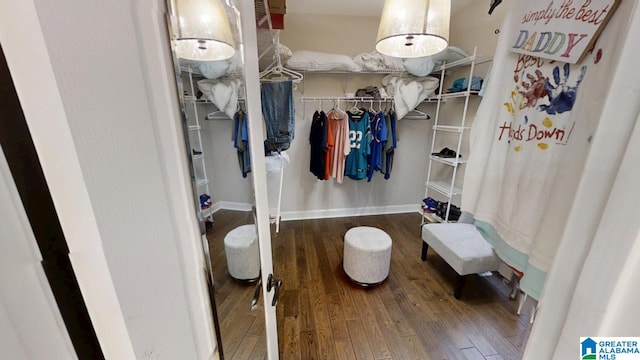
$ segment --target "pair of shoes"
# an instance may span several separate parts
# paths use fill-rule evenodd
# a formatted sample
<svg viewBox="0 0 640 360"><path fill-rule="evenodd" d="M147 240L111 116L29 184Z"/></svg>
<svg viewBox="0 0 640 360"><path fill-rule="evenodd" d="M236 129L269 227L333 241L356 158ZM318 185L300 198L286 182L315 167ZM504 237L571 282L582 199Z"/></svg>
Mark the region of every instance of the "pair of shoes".
<svg viewBox="0 0 640 360"><path fill-rule="evenodd" d="M434 199L430 197L426 197L428 198L423 199L423 209L424 211L432 213L436 211L437 207L439 202Z"/></svg>
<svg viewBox="0 0 640 360"><path fill-rule="evenodd" d="M452 158L461 157L461 155L457 155L455 151L446 147L441 150L441 151L436 153L432 153L431 155L440 157L445 158Z"/></svg>
<svg viewBox="0 0 640 360"><path fill-rule="evenodd" d="M199 197L201 209L205 209L212 205L212 201L210 196L207 194L201 194Z"/></svg>
<svg viewBox="0 0 640 360"><path fill-rule="evenodd" d="M461 212L460 208L452 204L451 203L449 210L448 222L449 221L456 221L460 218ZM445 218L447 214L447 209L448 203L444 202L439 202L436 211L435 210L436 215L443 219L445 219Z"/></svg>

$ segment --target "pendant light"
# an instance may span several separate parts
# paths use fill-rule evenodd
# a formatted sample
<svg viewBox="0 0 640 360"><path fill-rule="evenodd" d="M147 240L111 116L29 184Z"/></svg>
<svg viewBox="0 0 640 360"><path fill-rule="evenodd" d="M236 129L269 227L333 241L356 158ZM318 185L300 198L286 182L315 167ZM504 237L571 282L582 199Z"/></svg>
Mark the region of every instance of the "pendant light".
<svg viewBox="0 0 640 360"><path fill-rule="evenodd" d="M176 50L178 57L189 60L206 61L224 60L232 57L235 53L234 42L226 12L221 0L175 0L178 32L176 40Z"/></svg>
<svg viewBox="0 0 640 360"><path fill-rule="evenodd" d="M448 44L450 19L451 0L385 0L378 31L376 49L380 53L393 57L404 58L412 58L429 56L444 50Z"/></svg>

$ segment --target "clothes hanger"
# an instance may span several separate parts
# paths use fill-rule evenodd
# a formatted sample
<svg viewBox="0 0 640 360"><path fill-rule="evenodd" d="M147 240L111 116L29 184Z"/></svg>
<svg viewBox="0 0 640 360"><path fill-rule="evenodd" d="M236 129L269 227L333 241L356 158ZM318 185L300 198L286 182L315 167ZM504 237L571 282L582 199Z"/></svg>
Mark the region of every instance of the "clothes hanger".
<svg viewBox="0 0 640 360"><path fill-rule="evenodd" d="M291 80L295 84L300 83L303 79L303 75L297 72L286 68L281 65L275 65L277 66L268 69L260 73L260 82L276 81Z"/></svg>
<svg viewBox="0 0 640 360"><path fill-rule="evenodd" d="M220 110L217 110L207 114L205 117L206 120L211 120L226 119L228 118L224 112ZM238 107L237 112L239 109L239 104Z"/></svg>
<svg viewBox="0 0 640 360"><path fill-rule="evenodd" d="M357 107L357 100L354 100L353 105L353 107L348 111L353 114L359 115L363 113L363 111Z"/></svg>
<svg viewBox="0 0 640 360"><path fill-rule="evenodd" d="M282 64L279 51L279 33L273 36L274 54L275 61L264 71L260 72L259 77L261 82L268 81L274 81L291 80L295 84L300 83L304 78L302 74L293 70L284 67Z"/></svg>
<svg viewBox="0 0 640 360"><path fill-rule="evenodd" d="M418 109L414 109L409 112L409 114L404 118L415 119L423 119L427 120L430 119L430 116L426 113ZM413 114L410 113L415 113Z"/></svg>

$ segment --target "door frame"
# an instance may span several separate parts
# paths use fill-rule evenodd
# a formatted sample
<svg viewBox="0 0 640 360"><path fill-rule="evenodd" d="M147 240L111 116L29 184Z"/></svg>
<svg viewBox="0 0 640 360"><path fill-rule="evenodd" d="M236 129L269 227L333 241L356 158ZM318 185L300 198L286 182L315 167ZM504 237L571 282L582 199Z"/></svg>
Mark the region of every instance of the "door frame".
<svg viewBox="0 0 640 360"><path fill-rule="evenodd" d="M122 309L108 265L89 192L72 135L62 96L53 67L43 28L38 15L38 2L29 0L14 4L0 1L0 42L5 53L34 143L69 247L69 256L89 312L91 320L106 358L123 359L135 359L134 344L127 327L127 318ZM163 174L162 185L169 201L175 227L181 241L176 247L184 265L181 270L185 294L190 299L189 314L192 325L194 348L202 358L216 358L216 352L209 303L198 225L193 209L193 201L181 125L177 120L179 112L169 46L167 39L164 2L147 0L125 5L130 8L131 18L126 18L127 24L133 24L140 47L137 55L145 66L142 75L149 88L148 102L157 109L154 133L157 143L157 158L162 162Z"/></svg>
<svg viewBox="0 0 640 360"><path fill-rule="evenodd" d="M242 35L244 55L244 71L247 106L249 140L252 165L252 177L255 200L255 217L258 234L261 269L263 301L268 359L275 360L279 359L276 307L271 305L275 294L275 289L268 285L269 277L273 272L273 264L269 215L269 208L267 192L267 183L263 140L264 136L264 123L262 115L262 109L259 74L257 31L254 1L242 0L240 9L241 17Z"/></svg>

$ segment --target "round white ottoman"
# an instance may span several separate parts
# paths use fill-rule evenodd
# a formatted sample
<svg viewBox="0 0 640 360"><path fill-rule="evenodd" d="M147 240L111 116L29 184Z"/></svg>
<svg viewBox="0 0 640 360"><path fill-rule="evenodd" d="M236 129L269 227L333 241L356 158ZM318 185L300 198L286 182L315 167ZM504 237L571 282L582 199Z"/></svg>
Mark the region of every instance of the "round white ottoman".
<svg viewBox="0 0 640 360"><path fill-rule="evenodd" d="M386 232L374 227L361 226L349 229L344 236L344 245L343 268L348 277L352 280L364 286L375 285L381 283L388 277L390 265L392 242L391 238Z"/></svg>
<svg viewBox="0 0 640 360"><path fill-rule="evenodd" d="M227 265L230 276L237 280L248 281L255 281L259 277L260 269L260 265L259 252L256 229L254 224L240 226L232 230L225 236L224 241Z"/></svg>

